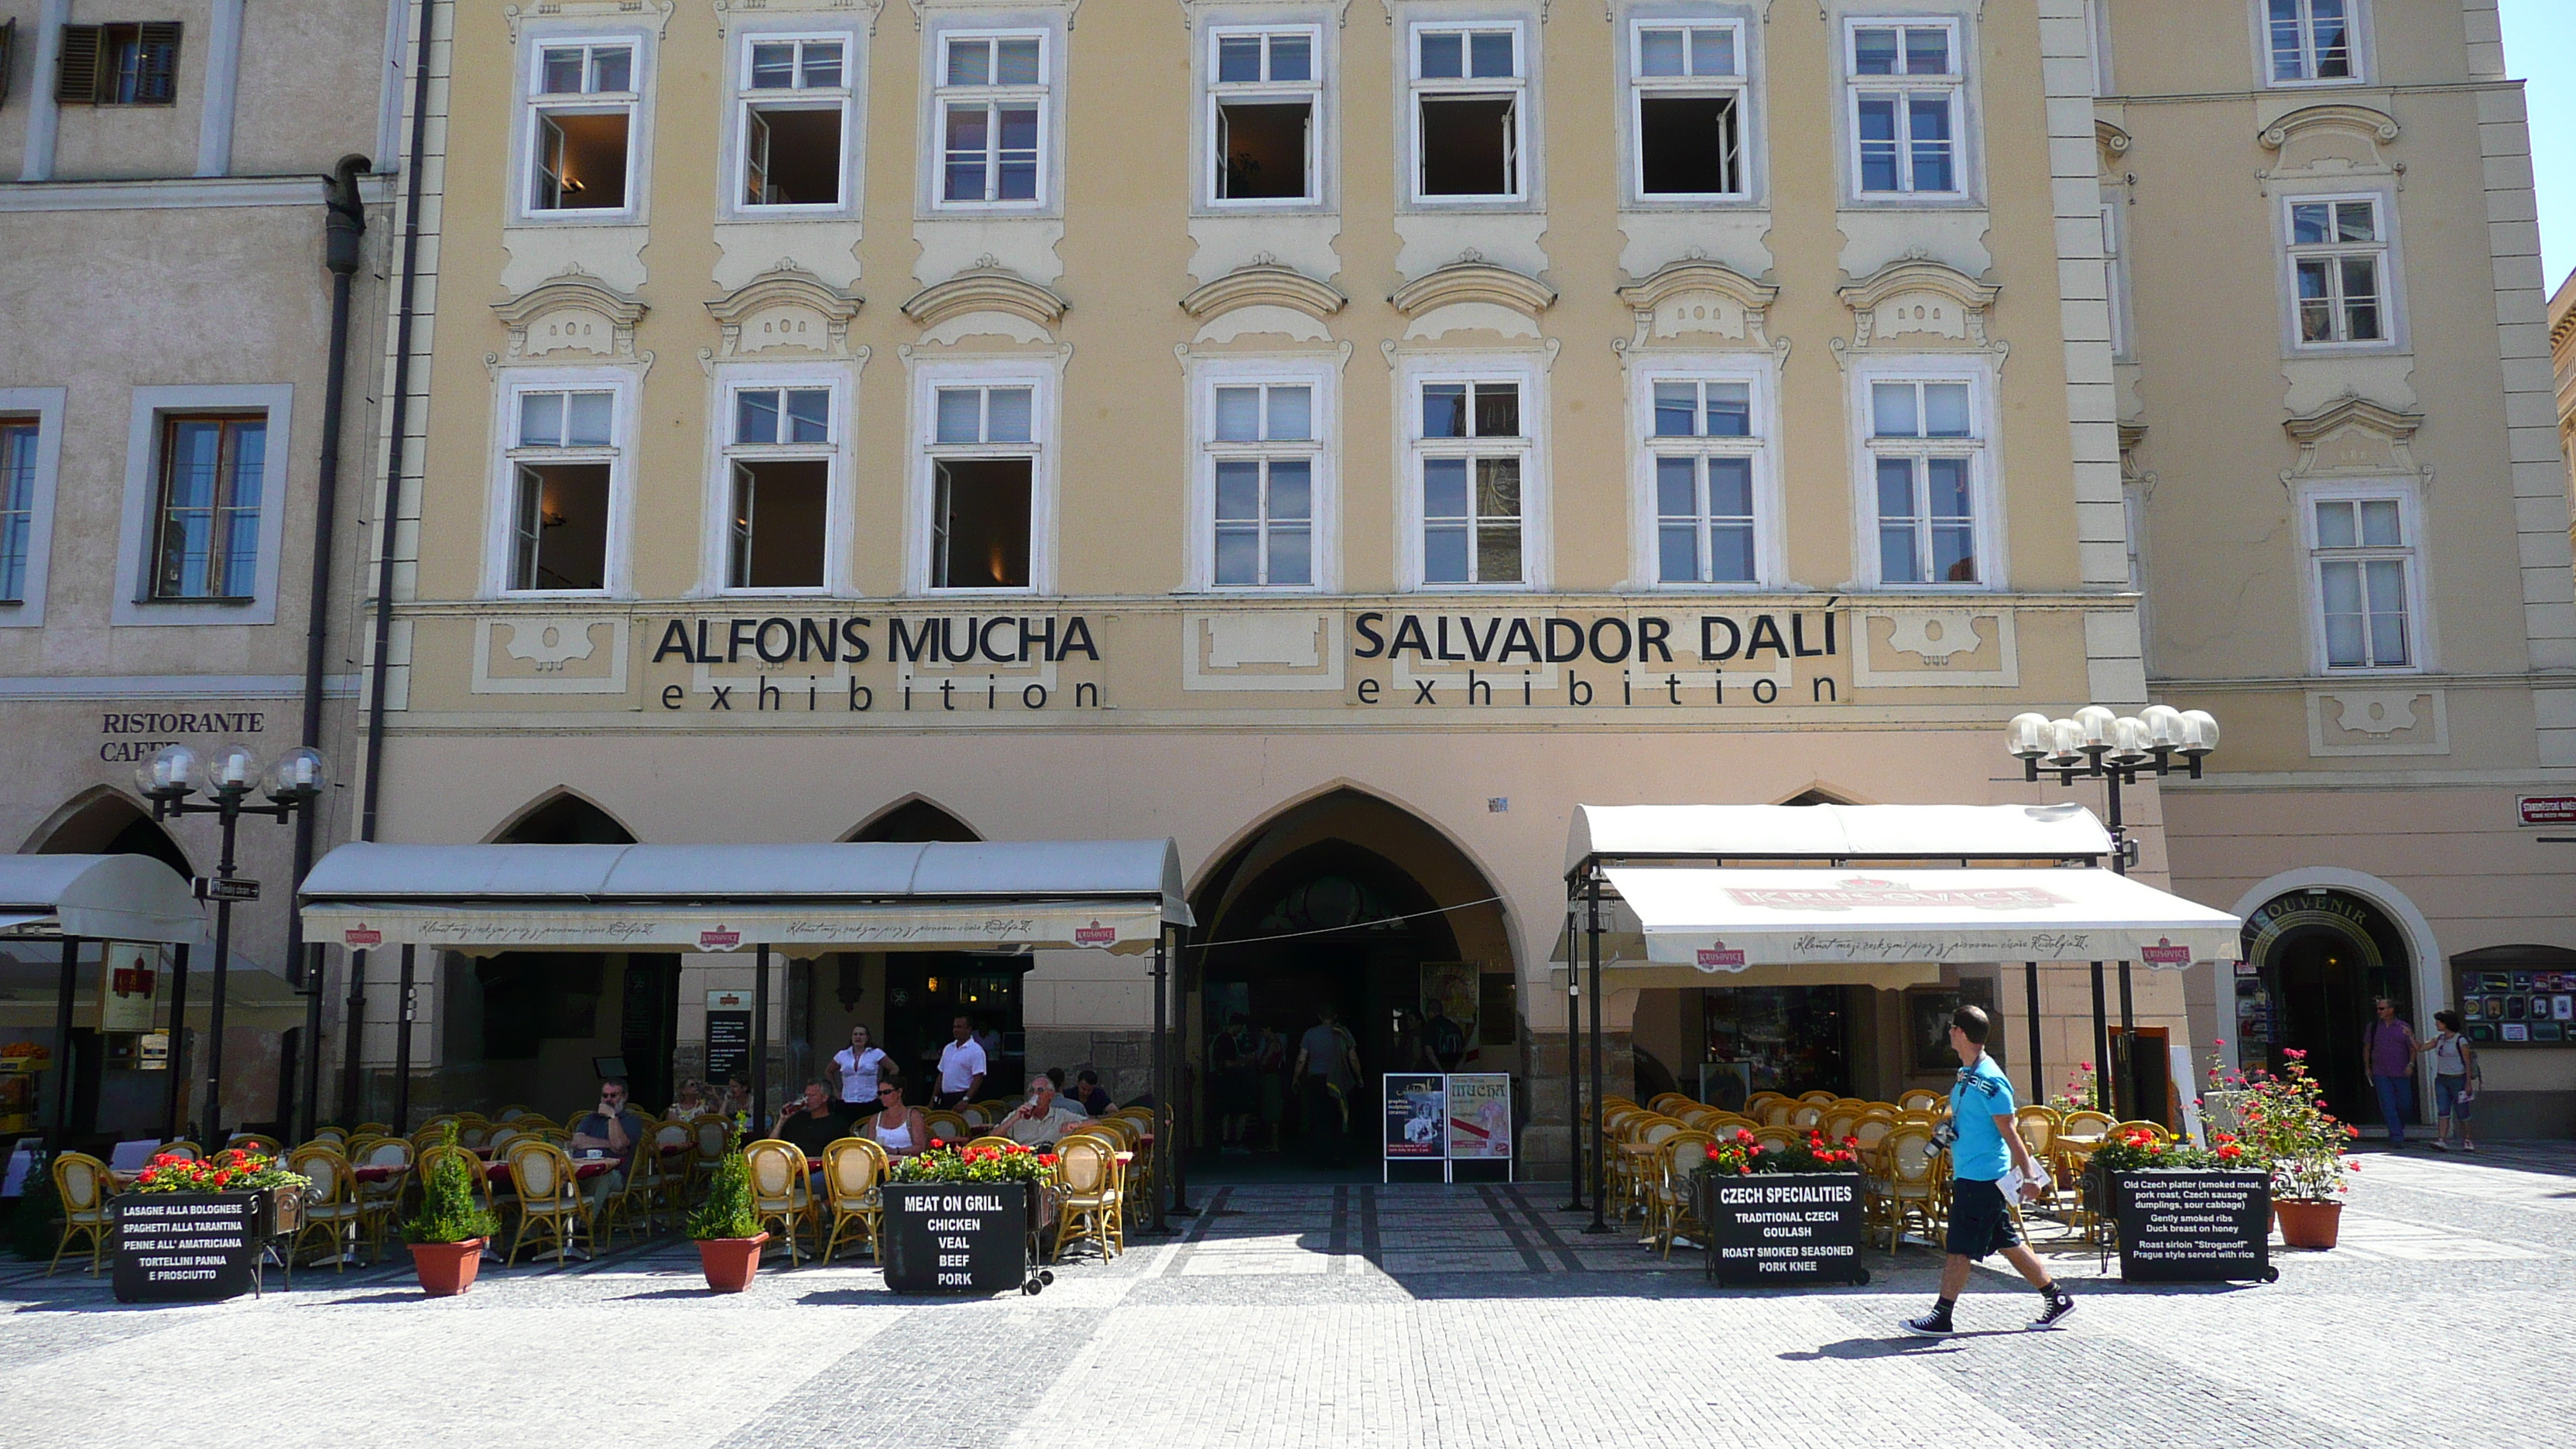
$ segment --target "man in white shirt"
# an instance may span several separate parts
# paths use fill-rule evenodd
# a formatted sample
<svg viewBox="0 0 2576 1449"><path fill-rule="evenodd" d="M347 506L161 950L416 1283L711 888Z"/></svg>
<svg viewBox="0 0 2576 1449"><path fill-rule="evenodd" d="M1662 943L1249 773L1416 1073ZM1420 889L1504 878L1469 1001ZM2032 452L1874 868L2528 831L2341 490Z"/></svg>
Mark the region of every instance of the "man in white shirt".
<svg viewBox="0 0 2576 1449"><path fill-rule="evenodd" d="M949 1107L977 1099L988 1071L986 1051L974 1040L970 1020L961 1014L952 1022L953 1041L942 1049L939 1060L939 1089L936 1101L938 1106Z"/></svg>
<svg viewBox="0 0 2576 1449"><path fill-rule="evenodd" d="M844 1114L854 1119L874 1114L883 1104L878 1100L879 1069L888 1059L885 1052L873 1046L868 1026L861 1024L852 1026L849 1045L832 1058L832 1072Z"/></svg>
<svg viewBox="0 0 2576 1449"><path fill-rule="evenodd" d="M1041 1073L1030 1078L1028 1100L993 1126L992 1131L1027 1146L1052 1147L1065 1132L1086 1118L1070 1101L1058 1095L1053 1080Z"/></svg>

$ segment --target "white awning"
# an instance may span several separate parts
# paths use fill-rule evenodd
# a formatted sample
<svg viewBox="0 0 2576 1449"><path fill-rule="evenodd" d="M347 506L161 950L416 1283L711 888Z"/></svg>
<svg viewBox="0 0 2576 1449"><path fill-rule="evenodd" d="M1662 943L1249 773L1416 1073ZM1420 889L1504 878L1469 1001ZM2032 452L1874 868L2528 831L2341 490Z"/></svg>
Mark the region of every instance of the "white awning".
<svg viewBox="0 0 2576 1449"><path fill-rule="evenodd" d="M2063 860L2101 858L2112 849L2108 833L2090 811L2073 803L2043 806L1867 805L1765 806L1707 805L1577 806L1571 819L1563 864L1569 873L1588 858L1620 859L1709 857L1835 860L1870 857L1910 860L2006 859Z"/></svg>
<svg viewBox="0 0 2576 1449"><path fill-rule="evenodd" d="M1618 897L1605 927L1603 961L1692 967L1712 978L1702 984L1727 985L1759 968L1882 963L1952 964L2027 961L2127 960L2165 969L2240 958L2240 921L2233 916L2098 868L1993 870L1786 869L1611 867L1604 874ZM1584 951L1579 907L1573 946Z"/></svg>
<svg viewBox="0 0 2576 1449"><path fill-rule="evenodd" d="M87 939L181 943L203 948L210 938L204 909L194 898L190 883L162 861L143 855L20 854L0 856L0 936L16 939L58 939L65 936Z"/></svg>
<svg viewBox="0 0 2576 1449"><path fill-rule="evenodd" d="M837 950L1098 949L1126 955L1150 951L1165 924L1191 925L1175 844L1163 841L701 845L343 845L315 865L300 893L307 938L367 950L405 943L482 954L521 950L736 951L764 945L800 958Z"/></svg>

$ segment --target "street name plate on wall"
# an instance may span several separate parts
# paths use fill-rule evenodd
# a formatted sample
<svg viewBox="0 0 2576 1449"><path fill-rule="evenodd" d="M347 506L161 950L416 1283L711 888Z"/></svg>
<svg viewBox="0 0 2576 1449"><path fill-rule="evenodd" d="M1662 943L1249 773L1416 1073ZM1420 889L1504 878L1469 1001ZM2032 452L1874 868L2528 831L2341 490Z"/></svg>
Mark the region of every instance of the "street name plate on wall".
<svg viewBox="0 0 2576 1449"><path fill-rule="evenodd" d="M2122 1172L2113 1174L2114 1205L2124 1282L2166 1282L2269 1281L2273 1275L2268 1260L2271 1202L2268 1175L2262 1172L2190 1172Z"/></svg>
<svg viewBox="0 0 2576 1449"><path fill-rule="evenodd" d="M1857 1257L1865 1235L1863 1181L1859 1173L1812 1173L1742 1176L1701 1173L1693 1176L1700 1189L1699 1213L1709 1237L1708 1277L1724 1287L1762 1287L1837 1282L1867 1283L1869 1274Z"/></svg>
<svg viewBox="0 0 2576 1449"><path fill-rule="evenodd" d="M262 1243L256 1235L259 1193L133 1193L112 1200L115 1240L113 1290L119 1302L183 1302L227 1299L252 1290Z"/></svg>
<svg viewBox="0 0 2576 1449"><path fill-rule="evenodd" d="M991 1293L1020 1290L1026 1280L1027 1187L1017 1183L925 1184L886 1184L883 1188L882 1246L887 1289L902 1293Z"/></svg>

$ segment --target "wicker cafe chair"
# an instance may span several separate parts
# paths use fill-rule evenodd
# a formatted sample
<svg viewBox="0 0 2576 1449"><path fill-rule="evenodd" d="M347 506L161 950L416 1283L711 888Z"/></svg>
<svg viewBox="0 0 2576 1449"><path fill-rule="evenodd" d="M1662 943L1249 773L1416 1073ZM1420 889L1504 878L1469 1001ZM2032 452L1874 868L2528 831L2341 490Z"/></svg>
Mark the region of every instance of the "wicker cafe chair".
<svg viewBox="0 0 2576 1449"><path fill-rule="evenodd" d="M734 1126L730 1120L722 1118L706 1118L693 1123L693 1151L691 1157L692 1192L705 1184L715 1168L726 1156Z"/></svg>
<svg viewBox="0 0 2576 1449"><path fill-rule="evenodd" d="M1647 1107L1659 1113L1677 1116L1682 1109L1696 1104L1696 1100L1676 1091L1669 1091L1656 1094L1648 1100Z"/></svg>
<svg viewBox="0 0 2576 1449"><path fill-rule="evenodd" d="M826 1264L832 1261L844 1232L856 1223L871 1258L883 1261L879 1246L883 1209L881 1187L889 1160L881 1145L865 1137L848 1137L829 1143L824 1152L824 1182L833 1223L821 1257Z"/></svg>
<svg viewBox="0 0 2576 1449"><path fill-rule="evenodd" d="M1754 1130L1755 1139L1764 1149L1774 1152L1784 1151L1805 1139L1805 1133L1791 1126L1780 1124L1767 1124Z"/></svg>
<svg viewBox="0 0 2576 1449"><path fill-rule="evenodd" d="M437 1145L421 1151L416 1160L416 1171L411 1175L416 1182L424 1182L450 1160L455 1161L466 1175L478 1203L487 1212L495 1215L516 1205L515 1191L495 1190L488 1174L488 1165L469 1150L455 1146Z"/></svg>
<svg viewBox="0 0 2576 1449"><path fill-rule="evenodd" d="M591 1251L598 1251L594 1212L589 1197L582 1189L570 1156L554 1144L525 1135L512 1143L508 1158L519 1210L519 1223L505 1262L512 1264L533 1229L553 1241L559 1267L567 1261L573 1231L578 1227Z"/></svg>
<svg viewBox="0 0 2576 1449"><path fill-rule="evenodd" d="M1942 1214L1938 1180L1941 1156L1928 1128L1908 1124L1889 1133L1881 1148L1884 1172L1871 1180L1870 1187L1879 1204L1879 1219L1888 1232L1888 1251L1893 1252L1909 1223L1919 1223L1924 1238L1937 1242Z"/></svg>
<svg viewBox="0 0 2576 1449"><path fill-rule="evenodd" d="M52 1180L64 1214L64 1227L46 1277L51 1277L76 1234L88 1235L91 1256L89 1272L95 1274L104 1260L113 1228L108 1202L109 1175L106 1163L93 1156L74 1152L57 1153L51 1165Z"/></svg>
<svg viewBox="0 0 2576 1449"><path fill-rule="evenodd" d="M742 1150L748 1172L754 1214L761 1226L777 1221L786 1240L792 1264L800 1262L797 1234L808 1227L818 1227L804 1150L791 1143L773 1138L747 1144Z"/></svg>
<svg viewBox="0 0 2576 1449"><path fill-rule="evenodd" d="M276 1138L262 1134L244 1133L233 1133L224 1144L227 1150L235 1149L275 1157L284 1150Z"/></svg>
<svg viewBox="0 0 2576 1449"><path fill-rule="evenodd" d="M356 1178L353 1171L352 1182L355 1199L360 1208L361 1228L369 1234L371 1259L380 1262L384 1256L384 1234L397 1214L409 1187L411 1173L397 1172L374 1182ZM350 1167L409 1166L415 1156L410 1142L399 1138L380 1138L351 1146L342 1152Z"/></svg>
<svg viewBox="0 0 2576 1449"><path fill-rule="evenodd" d="M1697 1218L1692 1200L1691 1173L1706 1162L1706 1151L1715 1139L1706 1132L1685 1131L1667 1138L1656 1155L1649 1210L1653 1233L1664 1259L1668 1260L1674 1240L1687 1229L1697 1230L1705 1240L1706 1229Z"/></svg>
<svg viewBox="0 0 2576 1449"><path fill-rule="evenodd" d="M2117 1123L2109 1131L2108 1135L2124 1136L2133 1132L2144 1131L2158 1144L2169 1144L2176 1140L2174 1132L2159 1123L2145 1120L2131 1120Z"/></svg>
<svg viewBox="0 0 2576 1449"><path fill-rule="evenodd" d="M1023 1145L1006 1136L994 1135L982 1135L974 1138L964 1145L973 1149L1006 1149L1013 1148Z"/></svg>
<svg viewBox="0 0 2576 1449"><path fill-rule="evenodd" d="M1759 1115L1764 1125L1777 1126L1787 1126L1804 1104L1792 1099L1775 1099L1764 1104Z"/></svg>
<svg viewBox="0 0 2576 1449"><path fill-rule="evenodd" d="M639 1155L649 1152L657 1158L660 1209L676 1222L681 1215L694 1179L695 1137L694 1124L688 1121L670 1120L655 1125L646 1144L639 1148Z"/></svg>
<svg viewBox="0 0 2576 1449"><path fill-rule="evenodd" d="M1057 1144L1057 1187L1056 1240L1051 1261L1060 1261L1070 1243L1084 1239L1098 1244L1104 1258L1124 1253L1123 1210L1117 1180L1114 1143L1088 1132L1070 1134Z"/></svg>
<svg viewBox="0 0 2576 1449"><path fill-rule="evenodd" d="M957 1111L948 1109L933 1109L924 1113L925 1123L932 1137L944 1143L953 1145L964 1141L973 1134L968 1120Z"/></svg>
<svg viewBox="0 0 2576 1449"><path fill-rule="evenodd" d="M192 1160L202 1160L206 1155L204 1149L194 1142L182 1139L166 1143L153 1151L153 1156L167 1155Z"/></svg>
<svg viewBox="0 0 2576 1449"><path fill-rule="evenodd" d="M664 1168L650 1134L631 1151L621 1187L594 1210L604 1241L611 1241L620 1226L639 1242L651 1236L656 1224L656 1206L664 1194Z"/></svg>
<svg viewBox="0 0 2576 1449"><path fill-rule="evenodd" d="M1791 1111L1788 1124L1802 1132L1820 1128L1826 1120L1827 1107L1813 1102L1802 1102Z"/></svg>
<svg viewBox="0 0 2576 1449"><path fill-rule="evenodd" d="M349 1162L336 1148L310 1143L289 1155L287 1170L306 1176L311 1184L302 1193L302 1225L291 1240L286 1254L290 1262L308 1239L317 1236L331 1249L331 1258L336 1272L344 1272L348 1258L354 1254L366 1214L357 1194Z"/></svg>
<svg viewBox="0 0 2576 1449"><path fill-rule="evenodd" d="M1628 1146L1657 1147L1676 1134L1689 1130L1673 1119L1658 1116L1644 1119L1628 1140L1618 1145L1623 1149L1609 1156L1614 1192L1612 1203L1619 1220L1624 1221L1631 1215L1648 1211L1646 1178L1649 1153L1625 1151Z"/></svg>
<svg viewBox="0 0 2576 1449"><path fill-rule="evenodd" d="M1825 1117L1822 1128L1830 1142L1840 1143L1844 1138L1855 1135L1854 1130L1862 1113L1862 1109L1845 1104L1837 1104Z"/></svg>
<svg viewBox="0 0 2576 1449"><path fill-rule="evenodd" d="M1922 1088L1914 1088L1901 1093L1896 1104L1900 1112L1925 1112L1938 1111L1946 1100L1943 1094Z"/></svg>

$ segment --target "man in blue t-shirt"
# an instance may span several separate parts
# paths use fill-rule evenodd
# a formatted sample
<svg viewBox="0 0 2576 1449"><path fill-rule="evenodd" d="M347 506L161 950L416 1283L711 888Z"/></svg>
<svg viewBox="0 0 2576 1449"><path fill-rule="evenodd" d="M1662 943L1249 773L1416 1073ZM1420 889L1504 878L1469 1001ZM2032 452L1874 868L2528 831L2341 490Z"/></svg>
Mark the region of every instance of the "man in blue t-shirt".
<svg viewBox="0 0 2576 1449"><path fill-rule="evenodd" d="M2041 1293L2045 1305L2030 1327L2054 1329L2074 1307L2074 1300L2056 1285L2043 1264L2023 1245L2003 1187L2009 1171L2016 1174L2021 1194L2036 1197L2043 1177L2014 1124L2015 1103L2010 1081L1984 1050L1992 1025L1984 1010L1964 1005L1955 1012L1947 1034L1951 1048L1963 1063L1950 1094L1947 1135L1954 1179L1939 1297L1932 1313L1902 1323L1908 1333L1931 1338L1952 1335L1954 1302L1967 1283L1972 1262L1998 1251Z"/></svg>

